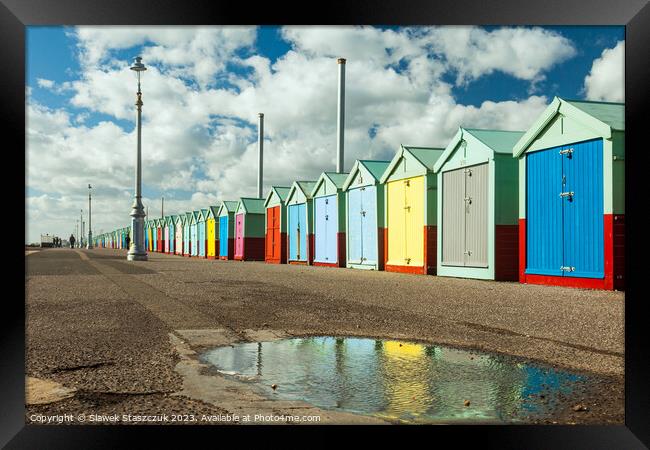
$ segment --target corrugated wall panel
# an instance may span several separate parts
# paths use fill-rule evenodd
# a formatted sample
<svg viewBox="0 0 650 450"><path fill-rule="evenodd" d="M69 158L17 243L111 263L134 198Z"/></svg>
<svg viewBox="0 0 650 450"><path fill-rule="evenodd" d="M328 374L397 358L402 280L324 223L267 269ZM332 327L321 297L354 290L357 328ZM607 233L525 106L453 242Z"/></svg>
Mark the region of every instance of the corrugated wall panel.
<svg viewBox="0 0 650 450"><path fill-rule="evenodd" d="M444 265L457 266L464 266L464 254L465 204L464 200L465 192L465 175L462 168L442 173L443 188L442 201L442 253L441 262Z"/></svg>
<svg viewBox="0 0 650 450"><path fill-rule="evenodd" d="M467 167L465 174L466 190L466 195L469 199L466 204L465 235L465 265L471 267L488 267L488 192L489 172L488 163Z"/></svg>
<svg viewBox="0 0 650 450"><path fill-rule="evenodd" d="M567 192L574 192L574 196L563 197L564 241L564 266L574 268L571 272L565 272L564 276L596 278L604 278L604 237L603 204L603 153L602 140L594 140L565 147L567 149L573 149L573 153L567 153L562 157L563 169L567 185L563 188Z"/></svg>
<svg viewBox="0 0 650 450"><path fill-rule="evenodd" d="M562 159L559 154L560 146L551 149L532 152L526 155L526 223L527 227L526 238L526 246L527 250L526 273L533 274L561 276L563 273L560 269L563 263L562 224L562 200L559 195L562 189Z"/></svg>

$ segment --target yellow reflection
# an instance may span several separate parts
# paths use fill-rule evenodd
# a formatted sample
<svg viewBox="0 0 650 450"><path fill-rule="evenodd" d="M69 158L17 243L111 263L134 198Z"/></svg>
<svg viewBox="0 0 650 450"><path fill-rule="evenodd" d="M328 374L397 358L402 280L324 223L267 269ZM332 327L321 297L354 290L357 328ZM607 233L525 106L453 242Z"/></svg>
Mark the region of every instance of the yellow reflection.
<svg viewBox="0 0 650 450"><path fill-rule="evenodd" d="M385 341L382 346L383 352L383 367L387 383L384 390L386 397L386 414L390 417L399 417L398 411L409 411L414 417L425 413L431 404L427 364L427 358L424 345L394 341Z"/></svg>

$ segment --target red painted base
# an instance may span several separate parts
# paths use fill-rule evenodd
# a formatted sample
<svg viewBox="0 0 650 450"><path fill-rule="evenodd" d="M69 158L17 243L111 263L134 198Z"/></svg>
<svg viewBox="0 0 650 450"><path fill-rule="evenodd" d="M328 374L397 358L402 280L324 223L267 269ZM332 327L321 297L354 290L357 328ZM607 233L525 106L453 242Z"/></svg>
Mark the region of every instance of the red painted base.
<svg viewBox="0 0 650 450"><path fill-rule="evenodd" d="M495 280L504 281L517 281L518 277L518 250L519 230L517 225L495 225Z"/></svg>
<svg viewBox="0 0 650 450"><path fill-rule="evenodd" d="M336 268L340 266L339 265L338 263L327 263L314 261L313 264L315 266L328 267L332 267Z"/></svg>
<svg viewBox="0 0 650 450"><path fill-rule="evenodd" d="M413 266L391 265L387 264L388 256L388 228L383 229L384 255L384 270L392 272L423 274L436 275L437 271L437 226L424 226L423 258L425 263L424 266Z"/></svg>
<svg viewBox="0 0 650 450"><path fill-rule="evenodd" d="M265 239L262 237L245 237L243 244L243 255L235 255L235 260L252 261L264 261L264 251Z"/></svg>
<svg viewBox="0 0 650 450"><path fill-rule="evenodd" d="M526 274L526 219L519 219L519 282L524 283L551 285L580 288L605 290L624 289L625 282L624 271L624 215L604 214L604 278L600 279L591 278L565 277L538 275Z"/></svg>
<svg viewBox="0 0 650 450"><path fill-rule="evenodd" d="M306 265L309 264L305 261L288 261L288 264L295 265Z"/></svg>

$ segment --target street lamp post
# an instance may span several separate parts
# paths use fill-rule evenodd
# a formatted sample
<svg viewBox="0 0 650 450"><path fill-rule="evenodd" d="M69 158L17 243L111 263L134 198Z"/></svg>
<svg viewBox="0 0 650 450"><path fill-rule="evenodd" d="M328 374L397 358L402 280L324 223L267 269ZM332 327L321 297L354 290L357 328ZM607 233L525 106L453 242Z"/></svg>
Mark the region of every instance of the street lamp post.
<svg viewBox="0 0 650 450"><path fill-rule="evenodd" d="M93 247L93 242L92 244L93 239L92 235L91 208L91 186L92 185L88 184L89 194L88 200L89 204L88 225L88 238L87 249L92 249Z"/></svg>
<svg viewBox="0 0 650 450"><path fill-rule="evenodd" d="M135 196L130 215L132 218L131 222L133 239L130 246L127 256L127 260L132 261L146 261L148 256L144 247L144 207L141 200L141 127L142 95L140 85L141 73L147 69L141 62L142 58L138 56L130 69L136 72L138 83L138 87L136 104L137 110L136 122L137 130L137 146L136 169Z"/></svg>

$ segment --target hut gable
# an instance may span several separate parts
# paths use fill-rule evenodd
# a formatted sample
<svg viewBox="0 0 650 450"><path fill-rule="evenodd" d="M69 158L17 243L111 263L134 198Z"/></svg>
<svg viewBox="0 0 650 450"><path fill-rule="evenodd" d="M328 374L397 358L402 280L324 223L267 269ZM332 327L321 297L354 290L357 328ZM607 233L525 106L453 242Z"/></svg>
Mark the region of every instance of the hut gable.
<svg viewBox="0 0 650 450"><path fill-rule="evenodd" d="M311 193L317 181L294 181L287 195L286 202L287 205L292 204L303 203L312 198Z"/></svg>
<svg viewBox="0 0 650 450"><path fill-rule="evenodd" d="M512 131L492 130L470 129L460 127L457 132L434 165L434 171L438 172L444 165L454 161L458 163L453 166L460 166L472 164L489 159L493 159L495 153L502 154L510 154L514 145L524 135L524 131ZM472 146L472 151L471 155L467 155L467 147Z"/></svg>
<svg viewBox="0 0 650 450"><path fill-rule="evenodd" d="M566 142L578 142L596 138L611 139L613 131L624 131L624 103L617 103L595 102L572 100L564 100L556 96L538 119L519 140L513 147L513 156L518 157L524 152L544 149L561 145Z"/></svg>
<svg viewBox="0 0 650 450"><path fill-rule="evenodd" d="M237 201L223 201L219 209L219 216L224 216L233 214L236 210L238 206L239 202Z"/></svg>
<svg viewBox="0 0 650 450"><path fill-rule="evenodd" d="M373 185L378 184L381 177L390 163L390 161L357 160L356 160L342 188L345 191L352 187Z"/></svg>
<svg viewBox="0 0 650 450"><path fill-rule="evenodd" d="M285 202L289 193L290 187L272 186L267 195L264 203L264 207L266 208L279 205Z"/></svg>
<svg viewBox="0 0 650 450"><path fill-rule="evenodd" d="M237 215L241 213L247 214L265 214L264 203L264 199L243 197L240 200L240 201L236 210Z"/></svg>
<svg viewBox="0 0 650 450"><path fill-rule="evenodd" d="M317 181L311 193L312 197L332 195L341 192L349 173L323 172Z"/></svg>
<svg viewBox="0 0 650 450"><path fill-rule="evenodd" d="M379 182L384 183L392 180L424 175L433 171L434 164L443 153L444 149L440 148L420 147L407 146L401 145L400 149L393 158L381 178Z"/></svg>

